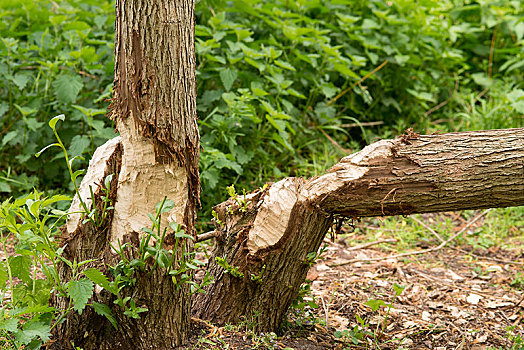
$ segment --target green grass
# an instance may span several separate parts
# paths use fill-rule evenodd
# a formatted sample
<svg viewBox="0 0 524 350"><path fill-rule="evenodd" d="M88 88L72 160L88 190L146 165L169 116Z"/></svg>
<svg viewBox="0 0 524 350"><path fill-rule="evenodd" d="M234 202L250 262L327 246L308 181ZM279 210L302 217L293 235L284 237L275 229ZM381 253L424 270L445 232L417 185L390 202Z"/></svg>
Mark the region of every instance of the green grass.
<svg viewBox="0 0 524 350"><path fill-rule="evenodd" d="M468 234L461 235L448 245L452 246L460 246L466 243L474 248L486 249L495 246L505 249L514 249L524 243L524 207L494 208L486 214L481 225L475 225L468 230ZM437 246L441 242L430 231L410 217L393 217L366 219L359 224L354 232L344 237L358 237L359 242L354 244L370 242L386 238L396 238L398 243L383 245L383 249L390 250L396 252L402 252L424 246ZM471 218L479 212L473 211L464 211L460 216L453 212L448 215L425 215L417 214L413 216L434 230L442 239L447 240L457 232L456 230L463 226L465 221ZM453 220L456 215L457 219Z"/></svg>

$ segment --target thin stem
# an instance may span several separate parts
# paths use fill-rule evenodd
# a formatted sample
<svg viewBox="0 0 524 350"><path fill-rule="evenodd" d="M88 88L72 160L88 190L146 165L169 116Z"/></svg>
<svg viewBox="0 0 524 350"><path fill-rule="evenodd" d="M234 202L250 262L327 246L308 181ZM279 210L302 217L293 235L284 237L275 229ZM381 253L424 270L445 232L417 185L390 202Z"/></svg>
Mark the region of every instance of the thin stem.
<svg viewBox="0 0 524 350"><path fill-rule="evenodd" d="M2 239L2 244L4 252L4 254L6 258L6 265L8 274L10 290L11 292L11 302L13 302L14 290L12 273L8 259L8 254L6 246L7 237L6 239Z"/></svg>
<svg viewBox="0 0 524 350"><path fill-rule="evenodd" d="M63 312L55 323L50 327L50 331L54 329L52 328L55 328L55 326L61 323L61 322L72 309L71 303L72 304L71 300L70 298L69 303L67 309Z"/></svg>
<svg viewBox="0 0 524 350"><path fill-rule="evenodd" d="M67 165L71 180L73 184L75 189L75 193L76 193L83 208L86 214L89 212L87 206L81 197L78 186L76 183L72 169L67 152L67 151L58 134L55 128L54 127L53 131L58 142L63 151ZM90 217L91 221L93 220Z"/></svg>

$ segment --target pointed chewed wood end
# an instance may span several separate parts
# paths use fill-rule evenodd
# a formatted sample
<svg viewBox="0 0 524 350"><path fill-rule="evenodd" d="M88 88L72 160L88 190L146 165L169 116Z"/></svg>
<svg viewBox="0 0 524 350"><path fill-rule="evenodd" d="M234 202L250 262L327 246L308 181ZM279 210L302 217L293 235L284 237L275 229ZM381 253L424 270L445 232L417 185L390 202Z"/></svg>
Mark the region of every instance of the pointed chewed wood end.
<svg viewBox="0 0 524 350"><path fill-rule="evenodd" d="M241 198L231 198L216 207L216 245L209 262L208 270L215 282L206 288L207 293L196 296L194 315L221 325L258 315L258 331L277 330L288 307L296 297L310 265L309 254L317 252L335 217L356 217L402 215L418 213L524 205L524 129L514 129L432 135L419 135L411 132L392 140L382 140L367 146L361 151L342 159L323 175L309 179L289 178L274 183Z"/></svg>
<svg viewBox="0 0 524 350"><path fill-rule="evenodd" d="M298 215L297 208L306 206L316 210L325 198L338 190L345 188L352 182L357 181L366 175L370 166L383 162L389 157L393 157L392 149L394 142L390 140L386 140L375 143L352 155L344 158L329 170L325 175L307 180L300 178L287 178L272 184L262 193L258 191L247 196L245 200L248 204L248 210L241 211L237 201L229 200L222 211L225 216L226 226L230 228L235 224L242 223L242 227L232 231L244 231L245 246L250 256L255 256L281 248L287 239L286 232L291 233L290 224L293 220L293 216ZM231 231L222 226L222 231Z"/></svg>
<svg viewBox="0 0 524 350"><path fill-rule="evenodd" d="M107 176L112 174L115 183L119 175L114 173L115 165L113 159L121 157L122 150L120 137L115 137L96 149L91 160L90 160L88 169L79 187L79 195L89 211L92 207L93 200L92 195L100 192L100 186L102 186ZM66 224L67 233L72 233L76 231L82 223L82 218L86 210L82 206L78 194L73 197ZM120 163L117 167L120 168Z"/></svg>

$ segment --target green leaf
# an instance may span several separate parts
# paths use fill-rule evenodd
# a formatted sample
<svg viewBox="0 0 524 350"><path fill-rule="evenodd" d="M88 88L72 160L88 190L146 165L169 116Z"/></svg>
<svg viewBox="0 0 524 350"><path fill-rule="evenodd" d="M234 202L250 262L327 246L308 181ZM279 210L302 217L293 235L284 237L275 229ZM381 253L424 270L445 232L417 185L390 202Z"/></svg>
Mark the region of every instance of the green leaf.
<svg viewBox="0 0 524 350"><path fill-rule="evenodd" d="M0 329L8 332L15 333L18 329L17 327L19 319L17 318L8 318L10 319L6 319L0 320Z"/></svg>
<svg viewBox="0 0 524 350"><path fill-rule="evenodd" d="M147 215L152 223L153 225L157 225L158 221L154 215L150 213L147 213ZM155 236L154 232L147 228L142 228L143 231L154 236Z"/></svg>
<svg viewBox="0 0 524 350"><path fill-rule="evenodd" d="M310 307L315 309L320 307L319 306L319 305L313 301L308 301L309 308Z"/></svg>
<svg viewBox="0 0 524 350"><path fill-rule="evenodd" d="M29 292L26 284L19 284L14 287L12 295L12 301L15 303L17 303L23 299L27 294Z"/></svg>
<svg viewBox="0 0 524 350"><path fill-rule="evenodd" d="M43 152L49 148L54 147L54 146L61 147L60 144L56 143L55 143L48 145L40 150L40 151L35 154L36 157L39 157Z"/></svg>
<svg viewBox="0 0 524 350"><path fill-rule="evenodd" d="M5 135L2 139L2 146L4 146L12 140L16 138L19 134L19 131L17 130L12 130L14 131L10 131L7 133Z"/></svg>
<svg viewBox="0 0 524 350"><path fill-rule="evenodd" d="M295 67L294 67L289 63L285 61L279 60L275 60L274 63L278 66L282 68L287 69L292 71L296 71Z"/></svg>
<svg viewBox="0 0 524 350"><path fill-rule="evenodd" d="M16 339L22 343L26 345L30 343L34 338L39 337L44 343L48 341L51 335L50 326L42 322L31 320L24 324L24 326L17 333Z"/></svg>
<svg viewBox="0 0 524 350"><path fill-rule="evenodd" d="M396 296L398 296L404 291L405 287L406 286L401 286L396 283L394 283L393 289L394 289Z"/></svg>
<svg viewBox="0 0 524 350"><path fill-rule="evenodd" d="M16 255L18 256L13 256L9 257L8 262L11 269L11 273L12 273L14 277L18 277L23 281L28 284L31 282L31 277L32 259L28 256Z"/></svg>
<svg viewBox="0 0 524 350"><path fill-rule="evenodd" d="M77 281L71 281L68 283L67 290L69 296L74 302L74 309L81 314L93 292L94 286L93 282L90 280L84 278Z"/></svg>
<svg viewBox="0 0 524 350"><path fill-rule="evenodd" d="M365 323L363 319L357 314L355 314L355 316L359 324L363 327L365 327Z"/></svg>
<svg viewBox="0 0 524 350"><path fill-rule="evenodd" d="M199 103L196 104L198 105L207 106L211 105L214 101L220 100L222 96L223 92L223 90L219 89L221 90L209 90L205 91L201 97L199 99Z"/></svg>
<svg viewBox="0 0 524 350"><path fill-rule="evenodd" d="M0 262L0 290L2 290L5 288L7 280L8 280L8 274L7 269L5 265L5 262L1 261L3 262ZM0 192L2 192L2 184L0 181Z"/></svg>
<svg viewBox="0 0 524 350"><path fill-rule="evenodd" d="M71 199L71 197L67 195L55 195L51 197L43 200L42 205L42 207L45 207L57 202L62 201L70 201Z"/></svg>
<svg viewBox="0 0 524 350"><path fill-rule="evenodd" d="M194 238L193 236L186 234L185 233L182 229L181 231L175 232L175 237L180 238L185 238L193 240Z"/></svg>
<svg viewBox="0 0 524 350"><path fill-rule="evenodd" d="M94 310L98 315L105 316L110 322L114 327L116 329L118 329L117 322L116 324L116 319L114 318L110 309L107 305L101 303L95 302L93 302L93 306Z"/></svg>
<svg viewBox="0 0 524 350"><path fill-rule="evenodd" d="M365 305L369 306L373 311L377 311L380 307L381 306L386 306L386 303L382 300L369 299L366 303L365 301Z"/></svg>
<svg viewBox="0 0 524 350"><path fill-rule="evenodd" d="M24 106L24 107L17 105L19 104L14 104L15 108L25 117L26 117L37 112L37 110L33 108L27 107Z"/></svg>
<svg viewBox="0 0 524 350"><path fill-rule="evenodd" d="M73 169L73 164L75 160L85 160L85 158L79 155L77 155L73 157L69 160L69 164ZM83 173L84 171L82 168L81 170L77 170L77 172L81 172L77 175L73 174L73 178L76 179L76 177Z"/></svg>
<svg viewBox="0 0 524 350"><path fill-rule="evenodd" d="M363 20L362 27L364 29L370 30L371 29L376 29L380 28L380 25L375 21L367 18Z"/></svg>
<svg viewBox="0 0 524 350"><path fill-rule="evenodd" d="M41 200L33 201L29 199L26 201L26 205L28 206L30 212L35 218L38 217L40 208L41 206Z"/></svg>
<svg viewBox="0 0 524 350"><path fill-rule="evenodd" d="M361 78L354 72L344 64L335 63L334 65L334 69L342 74L352 78L359 79Z"/></svg>
<svg viewBox="0 0 524 350"><path fill-rule="evenodd" d="M110 291L112 290L111 285L109 281L105 275L102 272L95 268L91 268L87 269L83 272L90 280L106 290Z"/></svg>
<svg viewBox="0 0 524 350"><path fill-rule="evenodd" d="M22 73L17 73L12 79L12 80L19 89L22 90L24 89L30 79L30 75Z"/></svg>
<svg viewBox="0 0 524 350"><path fill-rule="evenodd" d="M217 185L220 178L217 169L213 168L205 170L201 173L201 177L204 182L207 183L207 188L214 189Z"/></svg>
<svg viewBox="0 0 524 350"><path fill-rule="evenodd" d="M488 87L492 85L493 84L493 80L490 78L484 73L476 73L471 75L475 83L484 87Z"/></svg>
<svg viewBox="0 0 524 350"><path fill-rule="evenodd" d="M83 87L82 79L78 76L69 74L63 74L58 77L53 83L54 93L58 100L59 101L65 104L69 104L75 102L80 91Z"/></svg>
<svg viewBox="0 0 524 350"><path fill-rule="evenodd" d="M25 314L35 314L46 313L55 311L57 310L53 307L46 305L39 304L31 306L21 309L17 312L16 313L11 315L12 316L21 316Z"/></svg>
<svg viewBox="0 0 524 350"><path fill-rule="evenodd" d="M0 192L4 192L9 193L12 191L11 187L8 183L1 180L0 181ZM0 270L0 274L2 273Z"/></svg>
<svg viewBox="0 0 524 350"><path fill-rule="evenodd" d="M430 101L430 102L434 102L434 98L433 94L426 92L417 91L410 89L406 89L407 92L421 100Z"/></svg>
<svg viewBox="0 0 524 350"><path fill-rule="evenodd" d="M30 130L34 131L38 131L44 124L43 122L39 122L36 118L27 118L25 121L25 123Z"/></svg>
<svg viewBox="0 0 524 350"><path fill-rule="evenodd" d="M109 174L104 180L104 186L106 189L110 189L111 182L113 178L113 174Z"/></svg>
<svg viewBox="0 0 524 350"><path fill-rule="evenodd" d="M161 210L160 213L165 213L169 212L173 209L175 205L174 201L170 199L166 199L164 202ZM155 208L155 212L158 212L160 209L160 205L163 203L161 202L157 204Z"/></svg>
<svg viewBox="0 0 524 350"><path fill-rule="evenodd" d="M75 156L80 155L88 148L91 142L90 138L86 135L75 135L71 141L68 152L71 156Z"/></svg>
<svg viewBox="0 0 524 350"><path fill-rule="evenodd" d="M225 68L220 71L219 75L226 91L230 91L231 87L232 88L233 84L237 78L238 74L236 70L234 69L229 68Z"/></svg>
<svg viewBox="0 0 524 350"><path fill-rule="evenodd" d="M170 222L169 225L169 227L173 229L176 233L177 232L182 230L183 231L181 227L182 226L175 222Z"/></svg>
<svg viewBox="0 0 524 350"><path fill-rule="evenodd" d="M9 104L4 101L3 100L0 104L0 117L2 117L9 109Z"/></svg>
<svg viewBox="0 0 524 350"><path fill-rule="evenodd" d="M63 121L65 120L65 116L64 114L60 114L60 115L54 117L50 120L48 124L52 130L55 130L56 124L59 120Z"/></svg>
<svg viewBox="0 0 524 350"><path fill-rule="evenodd" d="M294 153L294 150L291 144L279 134L277 133L273 133L272 136L273 139L290 151L290 152Z"/></svg>

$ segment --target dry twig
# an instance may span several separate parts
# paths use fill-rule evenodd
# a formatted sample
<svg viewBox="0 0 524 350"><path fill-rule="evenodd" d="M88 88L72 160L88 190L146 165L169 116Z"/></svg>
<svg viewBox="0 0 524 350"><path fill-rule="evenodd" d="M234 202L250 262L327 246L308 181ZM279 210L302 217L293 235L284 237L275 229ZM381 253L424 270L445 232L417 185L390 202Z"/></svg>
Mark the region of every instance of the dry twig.
<svg viewBox="0 0 524 350"><path fill-rule="evenodd" d="M420 220L415 217L411 216L413 217L410 218L425 228L436 237L437 237L440 242L444 242L444 240L437 232Z"/></svg>
<svg viewBox="0 0 524 350"><path fill-rule="evenodd" d="M352 85L344 90L326 104L329 106L356 86L358 85L374 74L379 70L383 68L389 61L387 58L384 62L370 72L368 74Z"/></svg>
<svg viewBox="0 0 524 350"><path fill-rule="evenodd" d="M334 267L346 265L358 262L364 262L381 261L385 260L398 258L403 257L423 254L439 250L455 239L463 233L477 221L482 217L488 213L492 209L488 209L478 215L457 233L451 237L447 240L441 243L439 246L428 249L417 251L408 252L395 255L378 258L354 259L341 263L328 265L331 267Z"/></svg>
<svg viewBox="0 0 524 350"><path fill-rule="evenodd" d="M371 126L375 126L382 125L385 123L382 121L371 121L373 122L369 122L353 123L343 124L337 125L337 127L348 128L358 127Z"/></svg>
<svg viewBox="0 0 524 350"><path fill-rule="evenodd" d="M350 152L349 150L345 149L341 146L332 138L321 128L318 128L327 139L337 148L341 151L346 154L349 154Z"/></svg>
<svg viewBox="0 0 524 350"><path fill-rule="evenodd" d="M469 252L460 248L455 247L451 247L451 249L453 249L468 255L470 255L475 258L481 260L485 260L492 261L500 263L516 265L524 265L524 262L507 260L489 257L484 257L476 254L472 252Z"/></svg>
<svg viewBox="0 0 524 350"><path fill-rule="evenodd" d="M200 242L216 237L218 231L214 230L196 236L195 242L197 243Z"/></svg>
<svg viewBox="0 0 524 350"><path fill-rule="evenodd" d="M396 243L397 241L397 239L382 239L384 240L380 240L352 247L345 249L347 251L351 251L363 249L367 248L371 246L383 243Z"/></svg>

